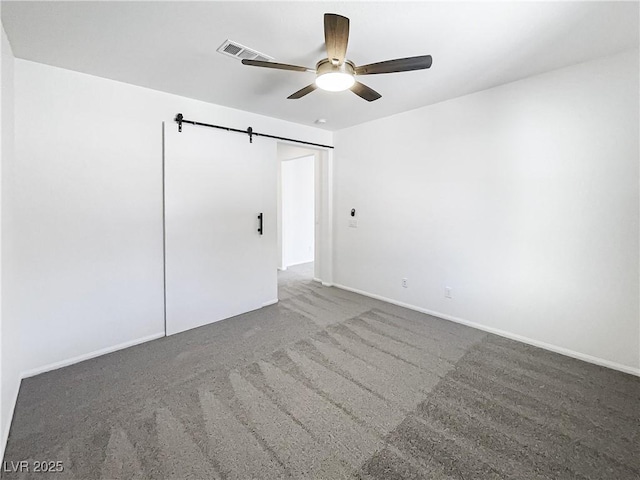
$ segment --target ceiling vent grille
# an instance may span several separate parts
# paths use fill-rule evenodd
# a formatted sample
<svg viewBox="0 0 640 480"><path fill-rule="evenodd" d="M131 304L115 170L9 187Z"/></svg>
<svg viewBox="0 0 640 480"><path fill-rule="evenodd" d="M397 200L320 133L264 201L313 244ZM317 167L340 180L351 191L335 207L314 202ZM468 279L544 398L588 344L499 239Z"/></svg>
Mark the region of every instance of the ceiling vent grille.
<svg viewBox="0 0 640 480"><path fill-rule="evenodd" d="M216 50L223 54L240 60L245 59L264 61L272 61L274 58L262 53L256 51L238 43L230 40L227 40Z"/></svg>

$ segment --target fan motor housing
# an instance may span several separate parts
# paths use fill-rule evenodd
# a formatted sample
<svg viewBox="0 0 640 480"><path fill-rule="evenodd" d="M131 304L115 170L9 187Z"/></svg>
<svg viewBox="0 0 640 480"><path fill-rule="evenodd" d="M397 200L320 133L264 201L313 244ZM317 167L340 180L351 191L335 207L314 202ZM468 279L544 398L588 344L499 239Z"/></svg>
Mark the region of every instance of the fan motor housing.
<svg viewBox="0 0 640 480"><path fill-rule="evenodd" d="M355 75L355 67L354 63L346 59L342 65L334 65L328 58L319 61L316 66L316 72L318 76L328 73L345 73L351 75Z"/></svg>

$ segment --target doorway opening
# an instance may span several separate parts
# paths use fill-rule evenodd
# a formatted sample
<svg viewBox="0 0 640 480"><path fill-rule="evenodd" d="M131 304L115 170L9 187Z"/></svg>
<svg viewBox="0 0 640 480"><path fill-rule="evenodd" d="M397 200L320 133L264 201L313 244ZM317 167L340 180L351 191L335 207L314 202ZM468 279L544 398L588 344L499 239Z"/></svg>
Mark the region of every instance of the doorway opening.
<svg viewBox="0 0 640 480"><path fill-rule="evenodd" d="M315 152L308 149L288 145L278 144L279 174L279 240L278 244L279 256L278 269L282 271L292 267L313 277L315 254Z"/></svg>
<svg viewBox="0 0 640 480"><path fill-rule="evenodd" d="M322 209L323 191L322 177L327 167L326 151L280 143L277 148L278 168L278 213L277 217L278 231L278 270L282 271L289 270L306 277L320 281L322 268L320 245L322 241L320 229L320 225L323 213Z"/></svg>

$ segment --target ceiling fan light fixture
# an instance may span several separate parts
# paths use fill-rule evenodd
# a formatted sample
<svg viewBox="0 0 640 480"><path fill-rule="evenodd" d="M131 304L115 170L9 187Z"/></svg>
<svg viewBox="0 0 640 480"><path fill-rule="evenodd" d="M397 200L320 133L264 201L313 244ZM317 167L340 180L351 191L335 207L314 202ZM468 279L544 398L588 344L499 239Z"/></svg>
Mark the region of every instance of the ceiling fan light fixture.
<svg viewBox="0 0 640 480"><path fill-rule="evenodd" d="M319 75L316 79L316 85L320 88L327 91L336 92L347 90L356 82L353 76L347 73L341 72L330 72Z"/></svg>
<svg viewBox="0 0 640 480"><path fill-rule="evenodd" d="M338 92L349 89L355 94L366 101L371 102L381 98L380 94L366 85L355 80L355 76L392 73L426 69L431 67L432 59L430 55L401 58L357 66L345 57L349 38L349 18L333 13L324 13L324 22L325 44L327 56L316 64L316 81L289 95L286 99L299 99L319 88L327 91ZM307 67L245 58L241 61L245 65L301 72L313 72L314 70Z"/></svg>

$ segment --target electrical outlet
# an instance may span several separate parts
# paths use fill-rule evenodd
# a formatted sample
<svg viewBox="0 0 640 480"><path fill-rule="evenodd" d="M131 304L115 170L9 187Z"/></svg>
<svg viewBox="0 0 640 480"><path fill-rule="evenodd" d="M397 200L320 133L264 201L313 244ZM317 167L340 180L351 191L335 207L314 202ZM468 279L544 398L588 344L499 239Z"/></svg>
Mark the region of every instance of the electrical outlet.
<svg viewBox="0 0 640 480"><path fill-rule="evenodd" d="M444 290L444 296L447 298L452 298L452 288L447 286Z"/></svg>
<svg viewBox="0 0 640 480"><path fill-rule="evenodd" d="M407 278L403 278L402 281L402 287L407 288L408 288L408 282Z"/></svg>

